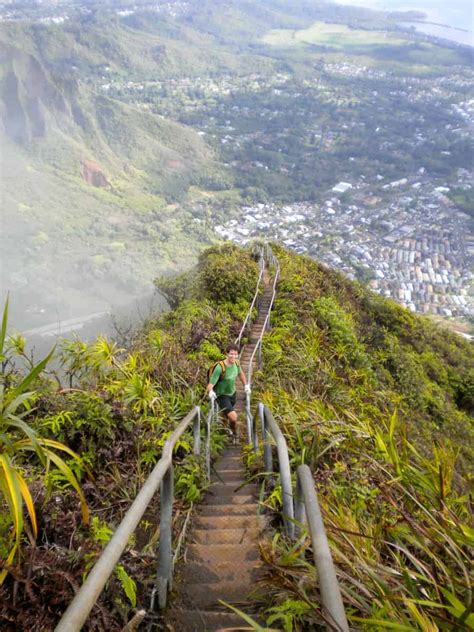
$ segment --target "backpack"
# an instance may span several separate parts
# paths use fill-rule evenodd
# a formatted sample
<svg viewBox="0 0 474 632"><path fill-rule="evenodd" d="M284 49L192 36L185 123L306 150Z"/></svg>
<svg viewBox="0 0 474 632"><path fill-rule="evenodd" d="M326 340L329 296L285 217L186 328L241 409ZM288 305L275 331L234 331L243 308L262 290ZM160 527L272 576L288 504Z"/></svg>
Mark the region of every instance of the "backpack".
<svg viewBox="0 0 474 632"><path fill-rule="evenodd" d="M216 362L208 368L207 373L207 384L211 383L210 382L210 379L216 367L220 364L222 371L220 375L218 380L214 386L218 386L216 385L223 379L224 379L227 366L225 363L226 362L222 360L217 362ZM240 369L240 363L236 362L237 365Z"/></svg>

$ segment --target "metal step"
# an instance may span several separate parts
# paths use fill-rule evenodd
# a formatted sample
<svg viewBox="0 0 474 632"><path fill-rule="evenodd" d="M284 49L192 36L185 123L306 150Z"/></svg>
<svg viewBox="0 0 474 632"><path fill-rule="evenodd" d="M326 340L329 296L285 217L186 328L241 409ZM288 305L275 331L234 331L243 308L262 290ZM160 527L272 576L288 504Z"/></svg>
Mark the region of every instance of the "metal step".
<svg viewBox="0 0 474 632"><path fill-rule="evenodd" d="M187 562L181 575L181 580L190 584L196 583L209 584L216 584L220 582L245 582L246 585L250 585L259 579L258 569L255 563L243 564L238 560L231 562L219 562L211 566L197 562ZM260 568L260 577L262 572Z"/></svg>
<svg viewBox="0 0 474 632"><path fill-rule="evenodd" d="M228 609L227 612L209 611L197 607L170 611L167 617L167 621L171 622L172 629L178 632L224 632L229 629L235 632L242 632L249 629L248 624L240 617Z"/></svg>
<svg viewBox="0 0 474 632"><path fill-rule="evenodd" d="M188 562L196 562L211 565L225 562L234 563L238 560L240 564L245 561L251 562L259 559L258 550L254 543L248 544L243 543L241 544L189 544L186 548L186 558Z"/></svg>
<svg viewBox="0 0 474 632"><path fill-rule="evenodd" d="M201 505L203 507L216 506L220 505L229 506L236 506L252 504L255 505L255 496L248 494L229 494L227 493L223 495L215 494L207 494L203 501Z"/></svg>
<svg viewBox="0 0 474 632"><path fill-rule="evenodd" d="M212 483L205 494L216 497L219 495L226 496L226 497L234 495L245 495L256 494L258 491L258 487L255 483L247 484L241 479L223 482L217 481Z"/></svg>
<svg viewBox="0 0 474 632"><path fill-rule="evenodd" d="M223 516L227 515L231 516L236 515L256 515L257 509L257 505L254 501L253 503L238 505L240 504L209 504L207 505L203 504L199 506L199 515L206 516Z"/></svg>
<svg viewBox="0 0 474 632"><path fill-rule="evenodd" d="M220 600L235 604L241 603L246 605L250 601L254 601L255 597L251 596L257 587L253 583L245 584L238 578L236 580L230 581L223 581L210 584L186 582L186 601L190 603L194 603L204 608L219 605Z"/></svg>
<svg viewBox="0 0 474 632"><path fill-rule="evenodd" d="M216 467L214 470L213 480L222 482L233 481L237 480L243 482L246 476L246 471L242 468L230 468L220 469Z"/></svg>
<svg viewBox="0 0 474 632"><path fill-rule="evenodd" d="M256 527L260 531L260 522L263 523L263 519L255 515L238 515L216 516L211 516L197 515L193 521L194 528L198 530L209 530L213 531L222 530L247 529L253 532ZM190 534L191 539L195 529L193 529Z"/></svg>
<svg viewBox="0 0 474 632"><path fill-rule="evenodd" d="M254 541L258 536L259 530L256 523L245 528L237 528L193 529L192 534L193 542L199 544L237 544L239 545L249 540Z"/></svg>

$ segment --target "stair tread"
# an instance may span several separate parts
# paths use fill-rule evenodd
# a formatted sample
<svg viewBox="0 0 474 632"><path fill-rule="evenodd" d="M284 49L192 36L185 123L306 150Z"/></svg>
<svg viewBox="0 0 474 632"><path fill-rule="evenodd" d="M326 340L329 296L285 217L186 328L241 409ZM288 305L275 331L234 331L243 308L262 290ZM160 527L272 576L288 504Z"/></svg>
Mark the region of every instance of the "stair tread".
<svg viewBox="0 0 474 632"><path fill-rule="evenodd" d="M262 568L257 542L264 525L263 517L257 515L259 505L256 500L258 484L246 481L248 474L244 466L242 445L228 446L213 466L212 479L204 499L197 508L189 535L185 555L186 564L182 569L177 584L182 583L179 601L179 609L169 611L169 620L176 632L223 632L227 629L240 630L248 629L248 623L219 604L220 599L237 605L244 610L248 610L248 598L254 593L252 599L262 597L262 590L256 592L256 583ZM257 343L265 329L265 323L270 306L273 292L270 274L265 269L264 276L265 289L259 300L258 312L248 335L250 339L244 347L240 359L242 368L246 371L252 362L255 367L255 352ZM237 388L236 411L245 414L246 397L240 383ZM245 424L240 423L241 433Z"/></svg>
<svg viewBox="0 0 474 632"><path fill-rule="evenodd" d="M243 584L238 581L223 581L219 583L205 584L198 582L194 583L186 582L186 602L198 604L202 607L220 604L219 600L235 603L244 603L248 601L248 597L255 591L255 583Z"/></svg>
<svg viewBox="0 0 474 632"><path fill-rule="evenodd" d="M253 561L259 559L259 552L255 543L226 544L188 544L186 548L186 558L188 562L194 561L205 564L228 562L234 562L239 559L239 564L248 561Z"/></svg>
<svg viewBox="0 0 474 632"><path fill-rule="evenodd" d="M207 494L203 501L202 500L202 505L207 507L216 505L220 507L225 506L237 506L244 505L255 504L255 499L253 495L245 494Z"/></svg>
<svg viewBox="0 0 474 632"><path fill-rule="evenodd" d="M211 515L200 515L198 514L194 520L194 525L199 529L205 530L222 529L232 529L237 528L241 529L252 528L256 525L258 529L260 524L259 518L256 514L250 515L229 515L225 516L219 515L209 516ZM192 530L190 534L192 537Z"/></svg>
<svg viewBox="0 0 474 632"><path fill-rule="evenodd" d="M177 632L224 632L225 628L230 628L236 632L242 632L248 629L248 624L240 617L229 610L220 612L216 610L205 610L201 608L179 608L179 610L170 609L167 619L173 624L173 629Z"/></svg>
<svg viewBox="0 0 474 632"><path fill-rule="evenodd" d="M193 529L190 536L194 543L205 544L239 544L253 542L257 539L259 532L259 527L255 523L255 525L237 528L203 529Z"/></svg>
<svg viewBox="0 0 474 632"><path fill-rule="evenodd" d="M261 577L262 571L259 564L259 559L253 562L243 563L238 560L237 564L235 560L216 563L212 565L196 562L188 562L184 568L181 575L181 580L186 582L187 585L199 582L205 584L215 584L221 582L231 582L237 585L250 586Z"/></svg>
<svg viewBox="0 0 474 632"><path fill-rule="evenodd" d="M257 511L257 506L256 502L251 504L233 505L225 504L201 505L201 510L198 515L207 516L222 516L245 515L247 516L256 515Z"/></svg>

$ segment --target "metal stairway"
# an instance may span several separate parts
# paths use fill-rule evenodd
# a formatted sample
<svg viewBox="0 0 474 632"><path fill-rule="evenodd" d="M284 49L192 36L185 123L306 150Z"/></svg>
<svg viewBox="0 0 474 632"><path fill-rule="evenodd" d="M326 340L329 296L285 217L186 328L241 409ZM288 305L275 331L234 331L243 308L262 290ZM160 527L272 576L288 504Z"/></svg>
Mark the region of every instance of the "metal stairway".
<svg viewBox="0 0 474 632"><path fill-rule="evenodd" d="M230 627L234 630L248 629L248 624L218 601L222 600L247 612L253 609L250 604L259 597L256 584L261 568L258 545L259 523L257 515L256 486L245 484L245 472L242 461L241 446L237 445L227 448L216 463L210 487L203 501L199 506L193 526L190 531L182 565L178 566L175 588L179 595L165 617L168 629L178 632L215 632ZM240 360L243 371L248 375L248 367L257 342L262 332L266 316L271 303L272 290L268 273L264 272L264 290L257 317L251 329L250 342L245 347ZM239 414L239 431L241 435L244 426L245 398L242 386L238 380L236 409Z"/></svg>
<svg viewBox="0 0 474 632"><path fill-rule="evenodd" d="M249 630L249 624L224 604L234 605L250 616L260 597L256 580L263 569L257 545L260 527L257 515L256 488L246 483L241 450L238 446L229 447L220 458L211 477L210 444L215 407L211 405L206 419L204 452L201 451L201 407L195 406L180 421L164 443L162 455L138 493L112 537L55 628L55 632L77 632L81 630L156 492L160 489L160 525L157 572L149 609L139 610L123 630L135 630L144 618L149 618L149 630L167 630L171 632L220 632ZM274 471L279 478L282 492L282 518L285 537L294 542L304 534L306 520L311 539L326 629L350 632L343 601L310 468L306 465L299 465L296 470L296 485L294 489L286 439L271 411L263 402L259 402L256 412L252 415L250 393L244 395L242 388L238 388L237 407L241 437L248 448L257 452L260 440L263 450L263 472L273 478ZM177 595L167 610L169 592L173 585L174 558L173 553L174 449L181 436L190 430L193 436L193 451L195 455L204 454L206 462L206 476L210 484L206 497L199 508L181 569L174 584ZM236 342L240 344L244 335L250 341L241 355L241 365L250 383L255 363L261 370L263 335L270 325L270 315L280 275L280 266L269 245L258 248L260 271L254 296ZM273 269L273 281L271 290L267 264ZM258 305L257 319L252 326L251 316ZM278 463L278 473L273 466L274 456ZM262 280L265 288L263 298L260 291ZM175 555L180 551L181 533Z"/></svg>

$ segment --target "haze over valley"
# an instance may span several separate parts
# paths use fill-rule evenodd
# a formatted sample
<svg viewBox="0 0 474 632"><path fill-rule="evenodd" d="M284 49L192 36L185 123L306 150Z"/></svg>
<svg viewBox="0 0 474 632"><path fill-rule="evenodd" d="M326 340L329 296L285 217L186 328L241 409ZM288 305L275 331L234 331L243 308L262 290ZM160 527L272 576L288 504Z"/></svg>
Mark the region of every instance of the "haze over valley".
<svg viewBox="0 0 474 632"><path fill-rule="evenodd" d="M2 180L1 284L2 300L10 290L14 326L29 330L64 321L71 324L127 306L152 293L154 277L189 268L204 247L223 237L243 244L253 237L269 237L340 270L415 311L467 322L472 316L471 273L473 246L471 232L473 211L472 131L474 115L472 48L414 32L404 24L417 16L397 10L396 14L324 2L211 2L86 2L0 3L1 80L0 91L1 176Z"/></svg>

